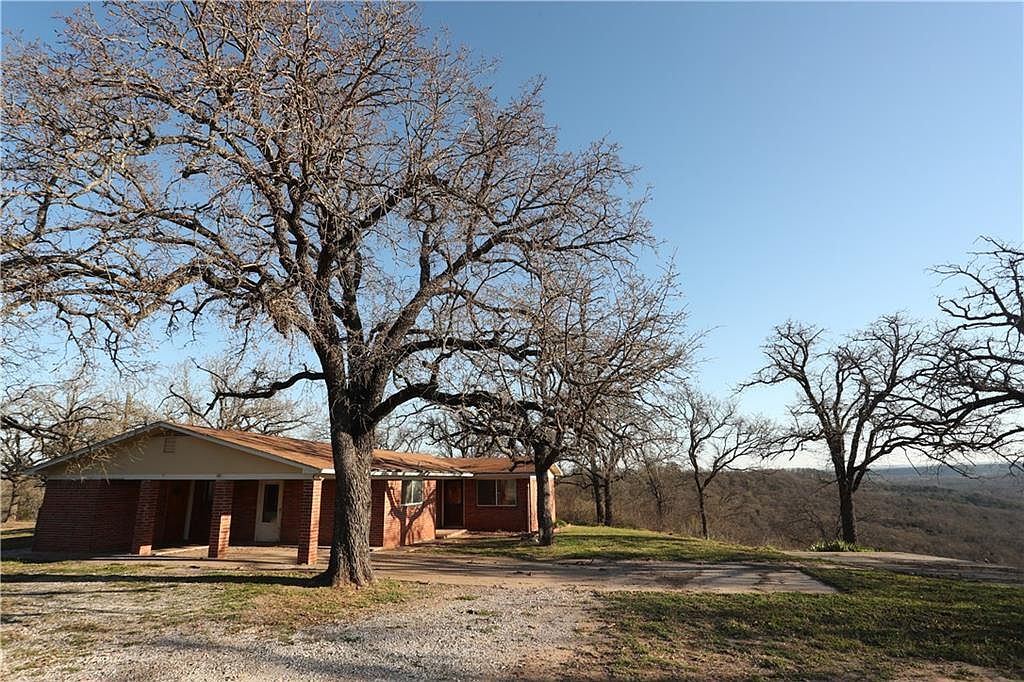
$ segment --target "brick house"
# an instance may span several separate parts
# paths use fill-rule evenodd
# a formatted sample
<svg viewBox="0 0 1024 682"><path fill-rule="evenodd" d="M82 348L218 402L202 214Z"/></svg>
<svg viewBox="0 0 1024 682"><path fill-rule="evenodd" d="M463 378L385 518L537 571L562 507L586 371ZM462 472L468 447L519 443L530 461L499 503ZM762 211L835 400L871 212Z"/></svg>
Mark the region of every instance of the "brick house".
<svg viewBox="0 0 1024 682"><path fill-rule="evenodd" d="M277 544L298 546L298 564L316 563L318 545L330 543L334 513L334 469L329 443L158 422L40 465L31 471L45 478L45 495L37 520L33 550L43 552L127 552L144 555L156 548L209 543L210 558L224 557L232 545ZM451 458L378 450L374 454L371 472L370 546L388 548L434 539L437 528L464 528L468 530L533 532L537 530L537 485L532 464L501 458Z"/></svg>

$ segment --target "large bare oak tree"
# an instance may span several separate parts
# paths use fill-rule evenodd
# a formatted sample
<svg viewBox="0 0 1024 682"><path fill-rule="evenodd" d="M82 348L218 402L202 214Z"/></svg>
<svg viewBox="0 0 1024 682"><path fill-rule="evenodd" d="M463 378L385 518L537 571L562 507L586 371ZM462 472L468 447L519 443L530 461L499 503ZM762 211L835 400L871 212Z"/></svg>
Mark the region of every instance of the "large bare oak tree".
<svg viewBox="0 0 1024 682"><path fill-rule="evenodd" d="M933 457L953 466L967 466L986 459L1001 458L1016 472L1024 471L1024 336L1024 249L1004 242L985 238L986 249L965 264L948 264L935 269L947 282L961 286L959 291L940 300L939 305L945 316L940 322L941 333L934 348L926 378L928 402L921 409L922 425L929 438Z"/></svg>
<svg viewBox="0 0 1024 682"><path fill-rule="evenodd" d="M824 445L838 490L839 514L843 541L857 543L854 495L873 466L887 456L921 447L924 429L920 418L920 382L932 339L920 326L897 314L881 318L866 328L836 343L829 343L822 329L791 322L778 326L763 347L768 363L756 375L751 384L787 384L797 387L797 396L790 409L792 420L789 432L794 442Z"/></svg>
<svg viewBox="0 0 1024 682"><path fill-rule="evenodd" d="M451 410L453 429L445 436L458 447L503 452L532 460L538 484L539 543L551 544L554 540L548 474L552 466L572 460L579 462L583 453L596 447L616 447L616 458L630 436L624 416L653 392L660 383L687 371L696 340L684 334L685 313L677 304L677 294L672 276L652 281L615 271L602 277L590 270L538 270L539 306L518 309L511 324L517 327L522 355L516 362L505 356L481 356L462 362L467 390L457 392L440 385L425 398Z"/></svg>
<svg viewBox="0 0 1024 682"><path fill-rule="evenodd" d="M642 196L627 200L631 173L613 145L600 141L578 151L564 151L541 111L540 88L533 83L507 105L494 101L470 57L427 36L411 6L395 4L279 3L114 3L98 17L85 8L68 21L60 42L48 46L5 41L3 291L5 309L56 315L79 340L103 342L112 351L155 316L169 324L224 324L246 339L273 331L309 349L310 361L245 394L267 396L306 380L324 382L337 487L335 525L325 582L366 584L372 580L368 548L369 470L377 425L390 412L423 393L423 382L394 383L395 374L414 374L449 352L501 354L507 338L491 297L525 287L534 258L551 262L614 259L648 237Z"/></svg>

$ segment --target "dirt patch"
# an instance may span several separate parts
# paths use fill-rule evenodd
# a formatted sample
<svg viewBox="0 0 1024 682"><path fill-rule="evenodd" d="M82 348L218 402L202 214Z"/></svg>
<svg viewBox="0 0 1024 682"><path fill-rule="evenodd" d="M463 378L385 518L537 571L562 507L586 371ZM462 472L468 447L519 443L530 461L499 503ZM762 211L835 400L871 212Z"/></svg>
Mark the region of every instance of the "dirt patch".
<svg viewBox="0 0 1024 682"><path fill-rule="evenodd" d="M267 604L295 597L289 590L313 590L294 586L247 584L244 580L217 582L160 582L163 575L147 576L145 581L131 582L128 576L46 575L4 583L1 632L5 648L0 675L5 680L55 679L59 680L384 679L390 680L536 678L562 677L590 623L591 593L570 588L538 589L449 586L425 589L414 585L403 588L404 601L372 603L346 612L336 609L311 614L304 620L289 619L290 627L279 627L288 612L267 613Z"/></svg>

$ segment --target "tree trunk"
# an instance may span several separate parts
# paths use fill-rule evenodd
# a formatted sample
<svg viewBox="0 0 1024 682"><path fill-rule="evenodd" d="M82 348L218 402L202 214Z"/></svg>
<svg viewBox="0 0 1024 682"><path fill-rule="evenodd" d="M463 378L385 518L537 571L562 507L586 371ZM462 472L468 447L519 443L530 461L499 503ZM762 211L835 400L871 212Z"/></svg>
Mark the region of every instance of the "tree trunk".
<svg viewBox="0 0 1024 682"><path fill-rule="evenodd" d="M552 489L549 478L549 467L538 465L534 468L538 487L537 496L538 540L540 545L547 546L552 545L554 541L554 520L551 510Z"/></svg>
<svg viewBox="0 0 1024 682"><path fill-rule="evenodd" d="M698 500L698 509L701 526L701 531L703 539L709 539L709 533L705 502L705 486L708 481L702 481L700 470L695 456L691 455L690 459L693 466L693 478Z"/></svg>
<svg viewBox="0 0 1024 682"><path fill-rule="evenodd" d="M857 537L855 519L853 496L853 491L850 485L845 481L839 480L839 503L840 518L842 533L842 539L846 542L853 544L857 543Z"/></svg>
<svg viewBox="0 0 1024 682"><path fill-rule="evenodd" d="M7 522L13 519L16 519L20 500L20 481L16 480L7 480L9 491L9 497L8 504L3 514L3 522Z"/></svg>
<svg viewBox="0 0 1024 682"><path fill-rule="evenodd" d="M595 507L595 523L601 525L605 525L605 509L603 503L601 480L596 473L592 472L589 474L591 481L591 486L593 494Z"/></svg>
<svg viewBox="0 0 1024 682"><path fill-rule="evenodd" d="M665 531L665 501L662 495L655 493L655 494L657 525L657 530L661 531Z"/></svg>
<svg viewBox="0 0 1024 682"><path fill-rule="evenodd" d="M839 493L839 515L841 531L843 541L850 543L857 543L853 497L854 489L852 473L847 471L845 463L846 457L845 443L839 439L835 439L828 443Z"/></svg>
<svg viewBox="0 0 1024 682"><path fill-rule="evenodd" d="M335 492L333 533L328 568L315 580L320 584L334 586L351 585L362 586L371 584L374 579L370 563L369 526L371 495L370 471L375 440L375 432L352 434L353 415L347 402L337 398L345 390L331 386L329 377L327 387L330 418L332 454L335 472Z"/></svg>
<svg viewBox="0 0 1024 682"><path fill-rule="evenodd" d="M604 516L603 525L610 526L613 524L613 516L612 493L611 491L612 485L610 477L603 478L602 490L603 488Z"/></svg>
<svg viewBox="0 0 1024 682"><path fill-rule="evenodd" d="M698 487L698 508L701 525L701 532L704 539L710 539L705 503L705 493L703 487Z"/></svg>

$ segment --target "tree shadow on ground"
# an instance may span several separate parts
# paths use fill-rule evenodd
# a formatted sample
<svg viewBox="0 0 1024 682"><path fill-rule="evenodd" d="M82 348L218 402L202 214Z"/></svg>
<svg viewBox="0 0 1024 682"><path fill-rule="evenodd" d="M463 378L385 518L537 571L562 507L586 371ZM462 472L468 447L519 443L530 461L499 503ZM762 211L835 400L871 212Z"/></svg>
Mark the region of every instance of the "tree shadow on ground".
<svg viewBox="0 0 1024 682"><path fill-rule="evenodd" d="M288 586L313 586L312 576L252 574L220 572L190 575L186 574L143 574L100 572L67 573L53 572L44 573L28 572L9 572L5 571L3 577L4 582L13 584L41 582L58 583L83 583L116 582L122 583L219 584L275 585Z"/></svg>

